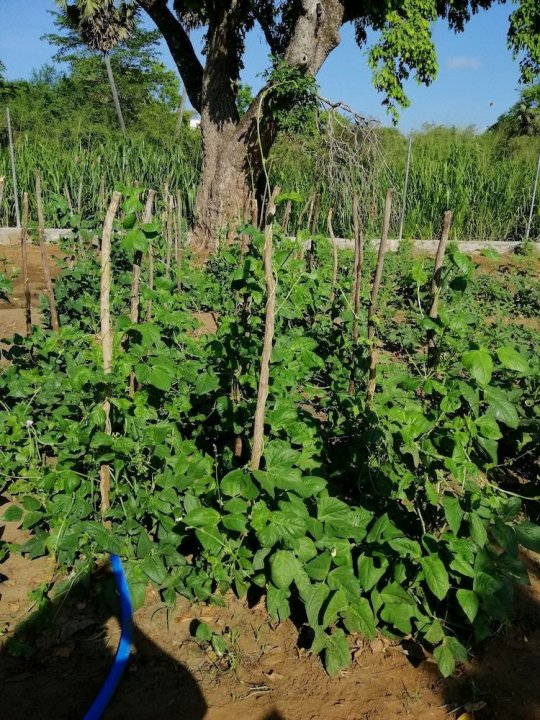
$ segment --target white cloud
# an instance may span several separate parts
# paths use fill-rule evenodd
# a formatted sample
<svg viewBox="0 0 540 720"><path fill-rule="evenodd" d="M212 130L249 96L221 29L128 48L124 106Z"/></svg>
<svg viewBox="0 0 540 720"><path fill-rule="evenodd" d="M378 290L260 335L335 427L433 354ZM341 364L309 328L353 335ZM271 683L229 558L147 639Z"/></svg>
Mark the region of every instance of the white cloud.
<svg viewBox="0 0 540 720"><path fill-rule="evenodd" d="M479 59L475 57L465 56L450 56L446 58L446 67L451 70L459 71L476 70L480 69L480 63Z"/></svg>

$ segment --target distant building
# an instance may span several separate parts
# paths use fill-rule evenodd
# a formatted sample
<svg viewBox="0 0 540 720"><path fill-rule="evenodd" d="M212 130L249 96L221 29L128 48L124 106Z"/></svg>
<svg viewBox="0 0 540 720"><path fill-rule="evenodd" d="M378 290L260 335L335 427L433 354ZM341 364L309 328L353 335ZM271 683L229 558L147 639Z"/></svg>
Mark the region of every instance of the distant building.
<svg viewBox="0 0 540 720"><path fill-rule="evenodd" d="M190 129L195 130L200 128L201 122L201 118L199 117L191 117L189 121L189 125Z"/></svg>

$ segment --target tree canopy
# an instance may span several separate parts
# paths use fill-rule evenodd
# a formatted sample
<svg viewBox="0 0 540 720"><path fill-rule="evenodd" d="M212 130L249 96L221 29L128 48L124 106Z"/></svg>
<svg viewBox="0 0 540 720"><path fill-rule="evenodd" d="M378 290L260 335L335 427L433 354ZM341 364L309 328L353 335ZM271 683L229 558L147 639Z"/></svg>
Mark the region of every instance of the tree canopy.
<svg viewBox="0 0 540 720"><path fill-rule="evenodd" d="M507 137L534 136L540 136L540 82L522 89L519 100L506 112L499 117L496 122L490 129L501 132Z"/></svg>
<svg viewBox="0 0 540 720"><path fill-rule="evenodd" d="M142 8L153 19L165 38L185 82L193 106L201 112L204 69L194 50L188 33L195 27L206 28L206 57L210 57L215 36L220 42L224 61L233 80L238 81L247 33L257 24L261 29L273 58L284 60L293 67L315 74L329 52L339 41L339 29L344 23L353 22L358 46L367 49L375 87L383 93L385 103L392 114L409 103L403 83L411 76L423 83L430 83L436 76L438 67L432 33L433 22L438 18L444 19L453 30L461 32L472 15L491 6L495 0L370 0L364 3L351 0L234 0L230 2L199 0L122 0L76 0L71 3L59 0L73 15L80 18L82 33L93 27L97 38L103 35L104 17L112 18L113 31L118 32L130 22L133 14ZM535 0L520 0L509 18L508 46L520 61L522 80L529 83L540 73L540 4Z"/></svg>

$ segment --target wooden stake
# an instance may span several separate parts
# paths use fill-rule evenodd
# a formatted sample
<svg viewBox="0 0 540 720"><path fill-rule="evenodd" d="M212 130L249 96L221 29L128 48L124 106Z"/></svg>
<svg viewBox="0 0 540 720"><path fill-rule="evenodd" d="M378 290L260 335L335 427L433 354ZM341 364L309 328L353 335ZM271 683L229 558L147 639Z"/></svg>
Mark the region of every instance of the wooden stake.
<svg viewBox="0 0 540 720"><path fill-rule="evenodd" d="M46 248L45 229L40 176L39 171L35 171L35 178L36 200L37 207L38 221L39 238L43 273L49 298L50 311L51 317L51 326L54 332L59 331L59 324L52 282L49 271Z"/></svg>
<svg viewBox="0 0 540 720"><path fill-rule="evenodd" d="M71 215L73 215L74 211L71 198L67 184L65 184L64 189L64 193L68 206Z"/></svg>
<svg viewBox="0 0 540 720"><path fill-rule="evenodd" d="M267 292L267 296L263 347L261 358L257 401L254 422L253 440L250 466L253 471L259 468L264 446L264 424L266 403L269 386L269 370L271 358L275 324L276 282L274 276L272 264L273 252L273 222L276 211L275 201L280 192L280 187L275 187L267 206L264 233L265 237L264 254L264 264Z"/></svg>
<svg viewBox="0 0 540 720"><path fill-rule="evenodd" d="M101 339L103 367L104 374L110 374L112 369L113 339L111 328L110 308L111 264L110 260L111 248L111 238L114 219L119 207L121 196L121 192L115 191L106 214L103 230L101 248L101 280L100 291ZM105 514L110 505L109 497L110 493L110 467L107 463L100 466L100 483L101 515ZM102 406L105 413L105 424L104 433L111 435L110 410L110 402L107 394Z"/></svg>
<svg viewBox="0 0 540 720"><path fill-rule="evenodd" d="M434 271L432 279L430 294L431 303L429 317L434 321L438 316L438 303L441 287L441 280L442 268L450 231L453 212L448 210L444 212L441 233L435 260ZM433 366L437 358L437 352L435 331L432 329L428 329L428 365Z"/></svg>
<svg viewBox="0 0 540 720"><path fill-rule="evenodd" d="M140 290L140 283L142 259L142 251L136 250L134 254L134 261L132 267L131 299L130 314L130 319L132 323L137 324L139 320ZM143 223L147 223L151 222L152 214L152 210L155 191L151 189L148 192L143 219ZM135 374L132 369L130 376L129 396L133 399L135 388Z"/></svg>
<svg viewBox="0 0 540 720"><path fill-rule="evenodd" d="M315 244L313 238L318 227L318 221L320 209L320 205L321 197L320 193L316 193L314 200L310 217L310 230L311 236L307 259L307 268L309 273L313 270L315 255Z"/></svg>
<svg viewBox="0 0 540 720"><path fill-rule="evenodd" d="M292 202L289 200L286 205L284 213L283 222L282 224L283 230L284 235L287 235L290 218L292 207Z"/></svg>
<svg viewBox="0 0 540 720"><path fill-rule="evenodd" d="M333 208L330 208L328 213L327 224L332 246L333 254L333 270L330 299L330 304L333 304L335 296L335 288L337 283L338 267L338 251L337 244L332 224Z"/></svg>
<svg viewBox="0 0 540 720"><path fill-rule="evenodd" d="M385 256L388 243L388 236L391 212L392 201L394 190L389 188L386 197L384 211L383 226L375 274L372 288L368 313L368 340L370 341L369 358L369 372L367 398L368 405L372 400L375 392L376 382L376 367L378 359L378 353L374 346L375 328L375 313L377 304L377 300L381 282Z"/></svg>
<svg viewBox="0 0 540 720"><path fill-rule="evenodd" d="M254 193L251 200L251 223L255 228L259 228L259 211L257 199Z"/></svg>
<svg viewBox="0 0 540 720"><path fill-rule="evenodd" d="M181 293L182 287L182 200L180 191L176 190L176 217L177 229L175 253L176 277L176 282L177 292Z"/></svg>
<svg viewBox="0 0 540 720"><path fill-rule="evenodd" d="M172 208L173 201L171 196L167 195L166 206L166 217L165 221L166 237L166 268L167 276L170 276L170 272L172 251L172 234L173 212L173 206Z"/></svg>
<svg viewBox="0 0 540 720"><path fill-rule="evenodd" d="M98 207L100 212L104 211L105 203L105 177L102 175L100 179L100 185L98 197Z"/></svg>
<svg viewBox="0 0 540 720"><path fill-rule="evenodd" d="M22 272L25 301L25 310L26 334L30 335L32 331L31 304L31 296L28 273L28 253L27 249L28 237L29 207L29 200L28 193L24 191L23 198L23 209L22 220L21 243Z"/></svg>
<svg viewBox="0 0 540 720"><path fill-rule="evenodd" d="M355 243L354 272L353 278L351 304L353 308L353 315L352 342L353 348L351 362L351 375L349 383L349 393L354 395L355 389L355 383L354 379L356 364L356 350L358 342L359 332L359 322L360 300L362 280L363 258L364 260L363 233L360 223L358 204L358 195L354 191L353 200L353 220Z"/></svg>
<svg viewBox="0 0 540 720"><path fill-rule="evenodd" d="M79 183L77 197L77 214L80 216L82 213L82 205L83 183L83 177L81 176L79 180Z"/></svg>

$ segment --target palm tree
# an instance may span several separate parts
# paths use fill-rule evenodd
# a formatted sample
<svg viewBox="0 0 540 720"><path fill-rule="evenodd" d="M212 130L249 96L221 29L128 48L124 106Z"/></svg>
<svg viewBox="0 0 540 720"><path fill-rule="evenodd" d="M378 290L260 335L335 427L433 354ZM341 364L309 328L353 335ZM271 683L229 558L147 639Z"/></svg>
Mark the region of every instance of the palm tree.
<svg viewBox="0 0 540 720"><path fill-rule="evenodd" d="M77 0L73 3L69 3L65 0L56 0L61 8L66 25L78 32L81 40L89 49L103 54L111 91L121 130L125 135L126 129L110 59L110 51L120 42L124 41L135 26L137 10L132 4L124 2L117 4L112 0L102 0L98 3L94 0Z"/></svg>

